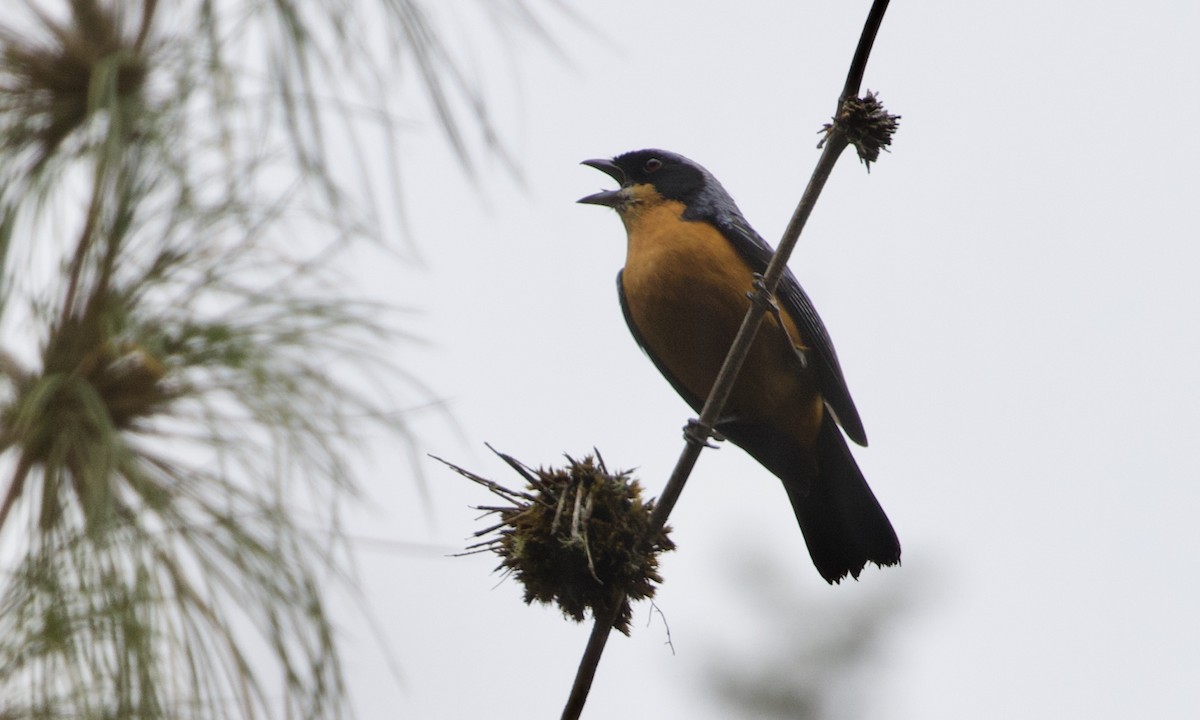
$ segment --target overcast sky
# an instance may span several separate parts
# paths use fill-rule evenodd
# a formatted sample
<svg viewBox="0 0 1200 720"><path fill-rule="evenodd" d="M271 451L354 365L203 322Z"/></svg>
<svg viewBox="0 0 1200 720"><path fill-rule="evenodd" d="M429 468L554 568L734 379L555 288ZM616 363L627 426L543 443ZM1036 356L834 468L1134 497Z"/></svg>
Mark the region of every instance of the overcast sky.
<svg viewBox="0 0 1200 720"><path fill-rule="evenodd" d="M716 651L752 658L772 628L788 628L816 605L832 619L869 601L903 605L856 694L863 716L904 720L1047 718L1195 718L1200 710L1200 464L1196 449L1200 420L1200 189L1194 119L1200 115L1200 6L1193 2L897 2L884 22L864 83L903 119L892 149L868 175L849 153L838 166L790 263L830 329L872 444L855 455L902 538L903 567L865 571L860 581L827 587L814 570L779 482L733 446L705 452L672 518L678 550L666 559L658 604L670 626L673 654L661 618L638 605L633 638L612 637L584 717L711 718L702 672ZM429 342L403 359L445 405L411 415L426 450L501 481L516 482L484 441L535 465L599 448L611 466L630 467L657 494L683 446L679 430L691 413L637 348L621 317L613 280L624 258L624 230L613 212L573 201L613 183L578 161L650 146L681 152L714 172L763 236L776 243L817 157L817 131L831 113L869 3L774 1L735 4L609 0L582 11L588 29L555 20L566 60L526 42L506 47L481 27L463 30L502 134L522 170L520 183L496 162L481 161L473 184L458 170L429 121L404 137L404 201L423 266L363 265L363 281L414 312L405 326ZM355 534L422 546L358 545L364 594L377 626L345 613L351 689L363 718L557 718L590 628L566 623L556 610L524 607L519 586L492 574L493 557L447 558L479 526L469 505L489 501L486 492L422 457L430 505L423 505L400 452L381 447L368 471L369 507L352 521ZM764 609L743 582L745 563L770 567L795 605ZM379 636L394 650L401 682L384 665Z"/></svg>

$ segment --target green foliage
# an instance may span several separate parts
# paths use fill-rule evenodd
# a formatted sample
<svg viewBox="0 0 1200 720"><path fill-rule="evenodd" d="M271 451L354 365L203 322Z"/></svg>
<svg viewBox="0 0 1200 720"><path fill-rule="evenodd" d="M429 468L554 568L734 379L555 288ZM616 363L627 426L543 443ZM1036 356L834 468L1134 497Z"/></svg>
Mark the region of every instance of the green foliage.
<svg viewBox="0 0 1200 720"><path fill-rule="evenodd" d="M338 508L356 489L346 465L365 423L410 433L386 408L386 389L362 385L373 378L405 381L393 358L398 335L383 308L347 297L337 270L340 251L355 239L382 242L386 232L360 191L377 152L350 145L362 174L348 179L327 143L333 121L349 139L370 131L387 141L396 125L382 85L397 57L411 58L448 141L466 159L465 126L478 127L486 148L495 136L482 105L439 41L427 14L415 0L216 3L196 1L167 4L100 0L34 1L0 19L0 469L0 540L5 574L0 589L0 717L81 718L339 717L348 705L326 589L346 578L349 561L338 530ZM397 160L394 142L385 153L385 175Z"/></svg>

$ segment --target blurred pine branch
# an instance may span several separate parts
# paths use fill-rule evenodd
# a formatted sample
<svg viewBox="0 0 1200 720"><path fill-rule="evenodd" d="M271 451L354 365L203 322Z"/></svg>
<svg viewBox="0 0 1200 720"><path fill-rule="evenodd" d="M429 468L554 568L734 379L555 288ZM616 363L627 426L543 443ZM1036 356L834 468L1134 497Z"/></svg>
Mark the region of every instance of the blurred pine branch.
<svg viewBox="0 0 1200 720"><path fill-rule="evenodd" d="M857 596L852 603L806 593L795 584L793 569L777 566L776 560L747 548L735 548L729 552L729 585L747 605L748 611L722 633L726 636L706 648L702 672L690 684L706 689L705 703L723 710L727 716L760 720L833 720L871 716L872 690L877 690L878 666L887 652L888 634L911 609L916 588L911 575L889 576L886 583Z"/></svg>
<svg viewBox="0 0 1200 720"><path fill-rule="evenodd" d="M336 261L352 241L383 242L397 222L381 217L378 198L399 195L398 127L411 109L394 103L397 68L412 66L445 139L467 168L478 150L505 157L482 96L442 42L424 3L413 0L278 0L274 2L29 0L0 21L0 483L0 717L77 718L341 717L348 709L327 591L352 565L338 530L338 508L356 492L348 464L364 425L384 426L411 442L411 430L389 408L386 387L368 390L347 380L369 378L423 397L426 391L391 359L402 334L387 323L385 308L348 296ZM526 0L487 3L487 11L550 43Z"/></svg>

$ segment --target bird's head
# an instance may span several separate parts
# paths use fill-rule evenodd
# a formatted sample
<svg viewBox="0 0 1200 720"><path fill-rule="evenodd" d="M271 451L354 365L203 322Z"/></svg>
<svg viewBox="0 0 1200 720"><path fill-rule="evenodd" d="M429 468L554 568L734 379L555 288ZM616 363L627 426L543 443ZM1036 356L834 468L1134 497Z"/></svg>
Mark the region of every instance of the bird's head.
<svg viewBox="0 0 1200 720"><path fill-rule="evenodd" d="M720 187L712 176L700 165L678 154L656 149L647 149L625 153L614 158L585 160L582 164L601 170L619 183L619 189L602 191L582 198L577 202L611 207L623 214L640 206L651 206L664 201L677 201L688 207L711 187Z"/></svg>

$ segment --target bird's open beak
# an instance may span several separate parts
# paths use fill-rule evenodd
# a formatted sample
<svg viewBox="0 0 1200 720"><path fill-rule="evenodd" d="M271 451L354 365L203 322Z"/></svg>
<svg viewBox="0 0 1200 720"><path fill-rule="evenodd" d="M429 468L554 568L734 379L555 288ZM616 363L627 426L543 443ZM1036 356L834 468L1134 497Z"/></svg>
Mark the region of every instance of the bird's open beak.
<svg viewBox="0 0 1200 720"><path fill-rule="evenodd" d="M592 204L614 207L621 203L625 197L621 189L602 191L579 199L577 203ZM624 173L615 163L607 159L590 159L582 162L581 164L600 170L610 176L620 184L624 185L625 179Z"/></svg>

